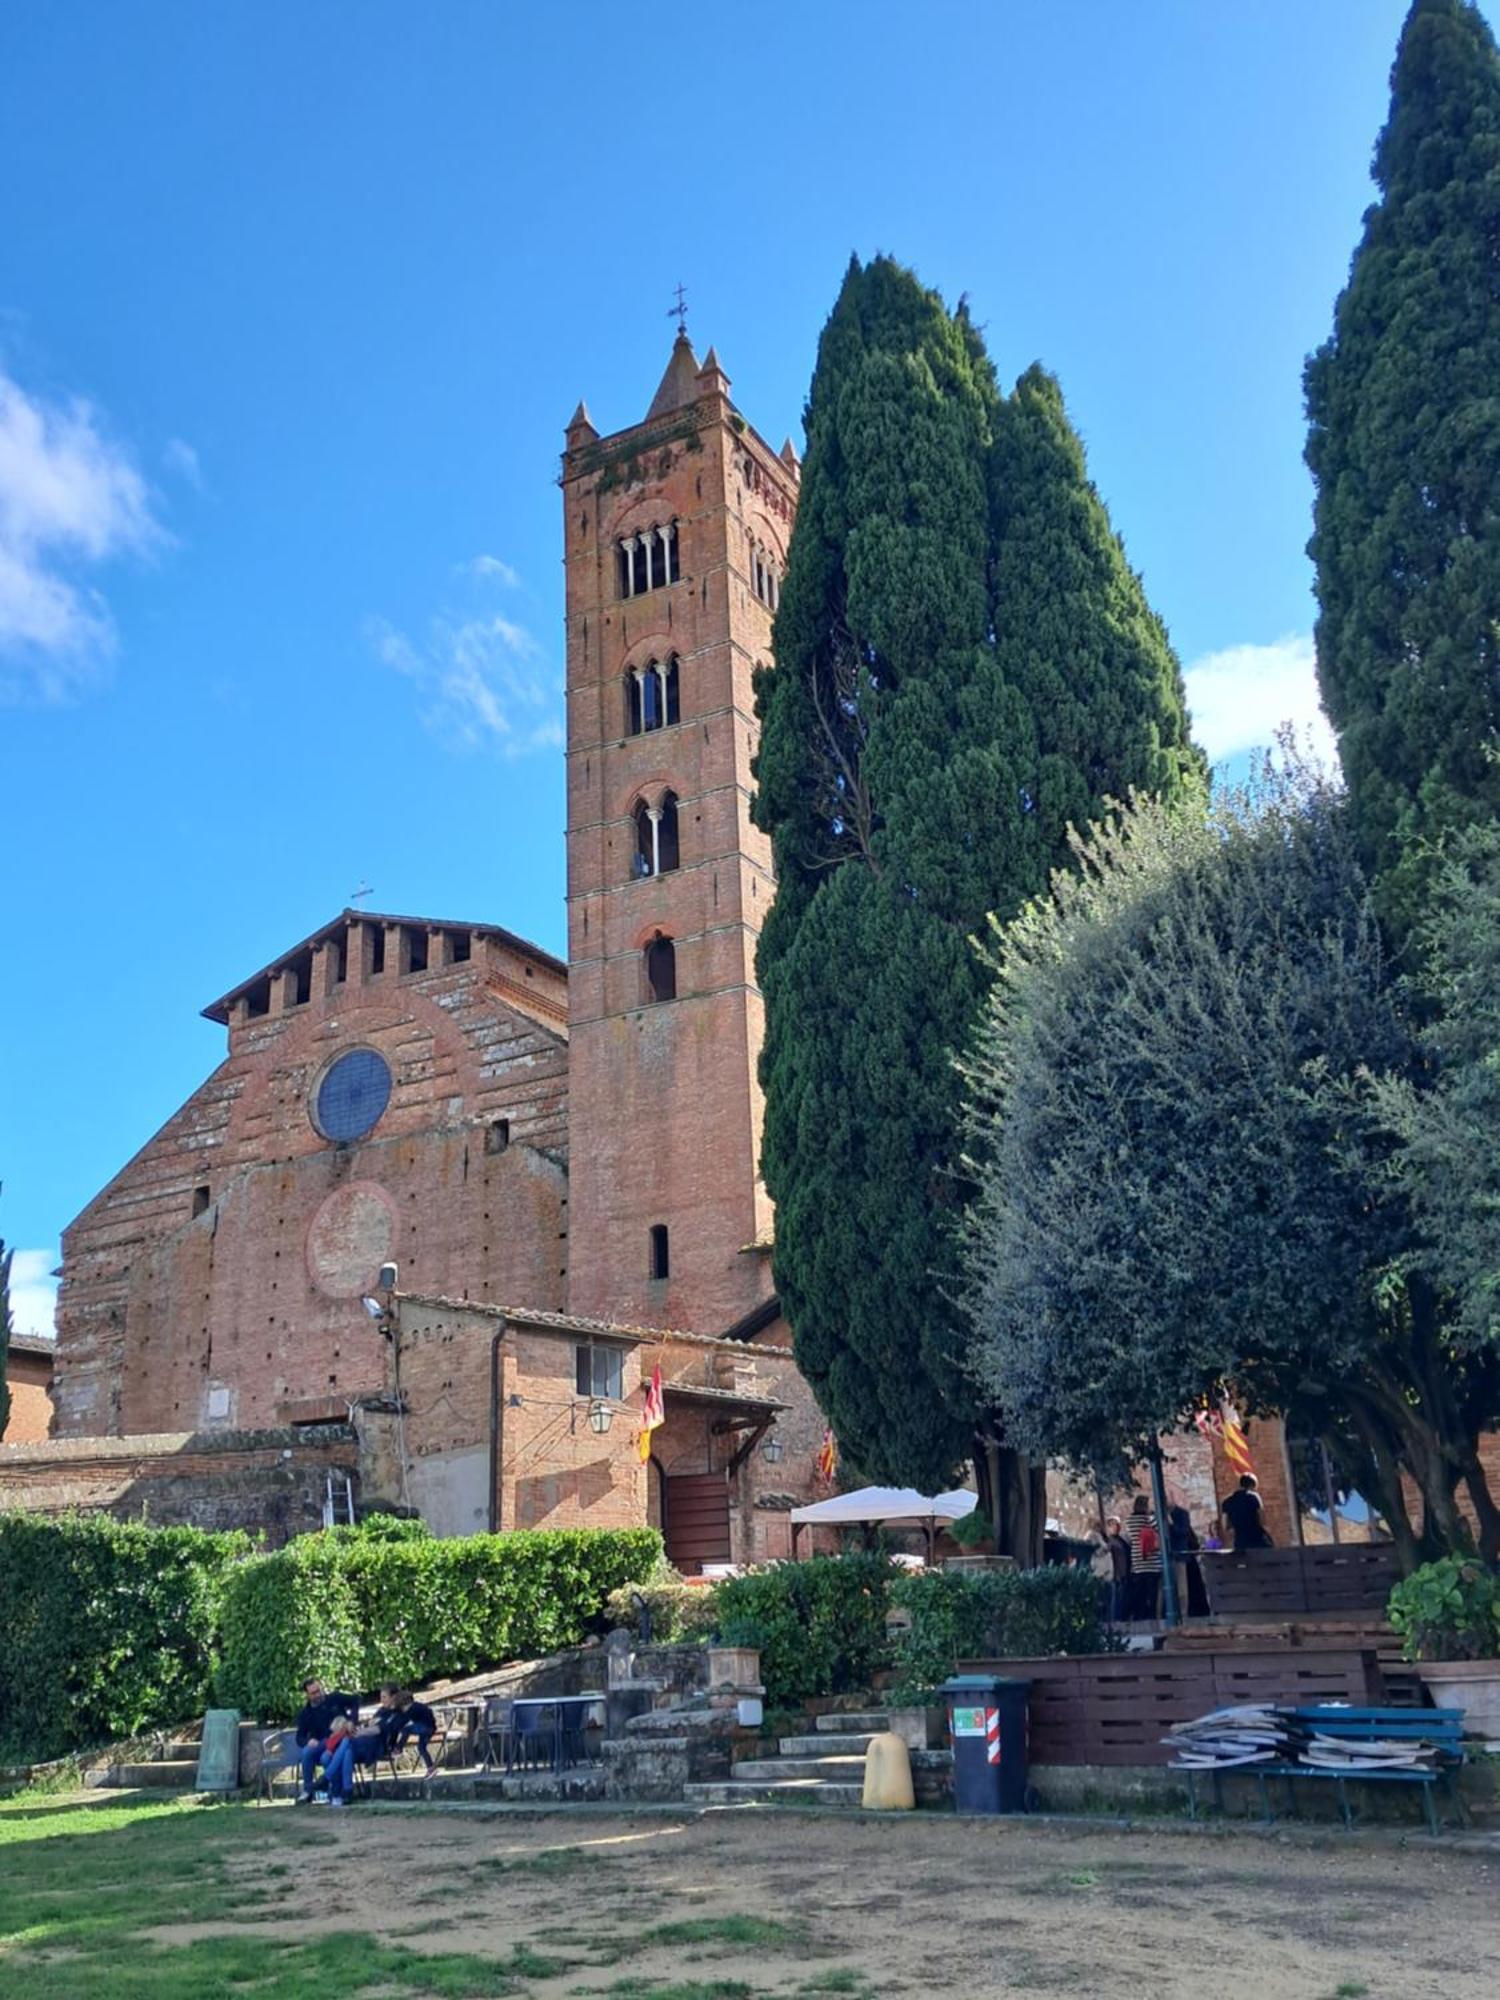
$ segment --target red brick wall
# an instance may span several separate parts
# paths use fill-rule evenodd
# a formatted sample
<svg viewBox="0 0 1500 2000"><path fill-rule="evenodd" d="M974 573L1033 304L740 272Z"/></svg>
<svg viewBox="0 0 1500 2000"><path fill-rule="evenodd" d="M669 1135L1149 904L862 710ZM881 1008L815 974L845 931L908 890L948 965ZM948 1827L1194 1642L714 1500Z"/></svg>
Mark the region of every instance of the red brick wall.
<svg viewBox="0 0 1500 2000"><path fill-rule="evenodd" d="M328 1477L332 1472L341 1501L346 1478L353 1481L356 1504L360 1495L356 1441L348 1427L333 1426L313 1432L285 1429L259 1433L173 1434L114 1439L68 1439L33 1445L0 1445L0 1510L19 1508L50 1514L76 1509L108 1512L119 1518L214 1529L261 1529L273 1545L321 1525Z"/></svg>
<svg viewBox="0 0 1500 2000"><path fill-rule="evenodd" d="M359 1303L386 1257L399 1262L402 1282L460 1296L561 1305L566 1261L565 1038L548 1023L552 999L544 993L530 1014L499 994L516 986L514 954L477 941L471 962L400 977L393 946L383 976L348 985L259 1019L235 1022L228 1059L65 1232L55 1398L59 1435L104 1435L277 1423L309 1400L353 1397L381 1383L383 1344ZM308 1104L329 1058L355 1043L378 1048L394 1072L392 1103L364 1141L335 1147L314 1130ZM486 1135L497 1120L509 1119L509 1148L495 1153ZM208 1189L208 1208L194 1215L196 1189Z"/></svg>
<svg viewBox="0 0 1500 2000"><path fill-rule="evenodd" d="M704 373L691 406L601 442L575 433L563 467L567 598L571 1203L570 1310L630 1322L721 1331L768 1295L765 1261L741 1250L769 1233L769 1203L756 1175L761 1109L755 1070L763 1024L753 968L756 937L773 893L769 844L748 820L756 730L751 680L756 663L769 661L771 615L749 586L749 538L783 555L795 505L796 477L730 409L721 375ZM681 581L627 600L617 596L616 541L643 526L676 518ZM681 723L632 737L626 734L625 669L673 653L680 659ZM633 804L667 788L678 794L681 866L654 879L633 879ZM677 944L677 1000L645 1005L641 952L657 928ZM670 1278L649 1278L648 1231L659 1221L670 1227Z"/></svg>
<svg viewBox="0 0 1500 2000"><path fill-rule="evenodd" d="M50 1354L40 1354L12 1345L8 1352L6 1374L10 1395L10 1409L1 1444L18 1444L39 1442L48 1438L52 1414L51 1384L54 1360Z"/></svg>

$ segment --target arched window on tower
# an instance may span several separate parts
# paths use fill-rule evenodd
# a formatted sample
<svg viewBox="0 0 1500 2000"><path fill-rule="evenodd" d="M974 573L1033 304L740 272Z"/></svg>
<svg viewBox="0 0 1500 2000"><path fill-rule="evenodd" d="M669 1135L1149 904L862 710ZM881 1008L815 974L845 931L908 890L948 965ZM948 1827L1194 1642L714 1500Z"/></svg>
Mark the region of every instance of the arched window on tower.
<svg viewBox="0 0 1500 2000"><path fill-rule="evenodd" d="M655 524L617 541L617 587L621 598L630 598L680 580L678 523L671 521L664 524Z"/></svg>
<svg viewBox="0 0 1500 2000"><path fill-rule="evenodd" d="M666 791L658 805L653 806L644 799L638 801L632 811L635 836L630 873L637 879L649 878L678 868L680 856L678 822L678 801L674 792Z"/></svg>
<svg viewBox="0 0 1500 2000"><path fill-rule="evenodd" d="M675 947L671 939L658 932L647 945L644 955L645 982L648 1000L653 1003L670 1001L676 998L676 976Z"/></svg>
<svg viewBox="0 0 1500 2000"><path fill-rule="evenodd" d="M679 662L675 653L664 661L652 660L626 670L626 713L627 733L634 735L677 724L680 719Z"/></svg>

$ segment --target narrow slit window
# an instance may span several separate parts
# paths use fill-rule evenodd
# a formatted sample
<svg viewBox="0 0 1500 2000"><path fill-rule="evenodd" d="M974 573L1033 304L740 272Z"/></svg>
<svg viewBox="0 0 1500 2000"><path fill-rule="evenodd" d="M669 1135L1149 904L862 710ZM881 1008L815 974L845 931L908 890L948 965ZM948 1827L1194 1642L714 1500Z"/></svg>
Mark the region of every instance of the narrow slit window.
<svg viewBox="0 0 1500 2000"><path fill-rule="evenodd" d="M650 1001L656 1003L674 1000L676 996L676 971L675 948L673 941L658 932L647 946L645 954L645 969L647 989Z"/></svg>
<svg viewBox="0 0 1500 2000"><path fill-rule="evenodd" d="M652 1225L649 1232L649 1270L651 1281L665 1281L670 1275L669 1233L667 1224Z"/></svg>
<svg viewBox="0 0 1500 2000"><path fill-rule="evenodd" d="M403 926L401 932L401 968L403 973L415 973L428 969L428 937L425 930L417 926Z"/></svg>

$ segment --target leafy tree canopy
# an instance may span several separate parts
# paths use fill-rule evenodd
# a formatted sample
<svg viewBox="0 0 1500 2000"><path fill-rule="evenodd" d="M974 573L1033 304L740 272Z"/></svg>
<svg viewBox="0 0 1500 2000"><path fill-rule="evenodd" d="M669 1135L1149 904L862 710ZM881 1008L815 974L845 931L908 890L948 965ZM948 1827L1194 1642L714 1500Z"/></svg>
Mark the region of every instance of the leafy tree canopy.
<svg viewBox="0 0 1500 2000"><path fill-rule="evenodd" d="M1024 1447L1114 1477L1224 1381L1318 1429L1338 1423L1341 1452L1390 1519L1409 1563L1419 1553L1398 1480L1403 1463L1421 1486L1427 1549L1467 1542L1453 1492L1465 1480L1488 1538L1489 1495L1477 1457L1477 1434L1496 1411L1494 1371L1457 1341L1436 1293L1413 1269L1417 1235L1389 1135L1367 1116L1368 1072L1409 1077L1422 1062L1397 1003L1342 795L1297 767L1219 801L1207 819L1142 800L1077 845L1079 866L995 939L996 980L965 1066L976 1199L964 1224L964 1301L975 1330L974 1367Z"/></svg>
<svg viewBox="0 0 1500 2000"><path fill-rule="evenodd" d="M1500 275L1500 58L1486 21L1470 0L1414 0L1393 69L1391 108L1373 163L1381 199L1369 210L1330 338L1307 365L1308 461L1318 490L1311 553L1316 566L1318 671L1324 704L1336 729L1360 843L1391 940L1402 945L1420 916L1437 846L1454 830L1486 821L1500 811L1500 765L1494 758L1500 714Z"/></svg>

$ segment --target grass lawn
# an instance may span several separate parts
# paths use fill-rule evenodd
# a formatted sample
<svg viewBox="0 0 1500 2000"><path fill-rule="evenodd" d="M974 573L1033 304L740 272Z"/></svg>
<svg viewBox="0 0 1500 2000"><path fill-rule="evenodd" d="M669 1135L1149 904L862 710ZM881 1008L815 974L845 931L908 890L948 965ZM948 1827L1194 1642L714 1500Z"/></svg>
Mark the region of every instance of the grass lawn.
<svg viewBox="0 0 1500 2000"><path fill-rule="evenodd" d="M342 2000L362 1995L374 2000L468 2000L582 1991L623 2000L749 2000L764 1989L689 1964L694 1976L664 1981L621 1972L638 1947L681 1947L688 1962L747 1947L769 1955L800 1944L800 1929L753 1913L701 1916L558 1945L554 1923L544 1949L519 1936L500 1952L422 1947L400 1941L402 1886L377 1878L359 1885L371 1905L367 1924L352 1907L345 1923L325 1887L305 1889L306 1861L326 1861L331 1835L355 1834L356 1810L335 1827L325 1813L259 1809L234 1803L97 1794L75 1797L15 1795L0 1799L0 1990L28 2000L195 2000L242 1993L250 2000ZM571 1849L553 1846L528 1857L465 1859L459 1876L528 1873L547 1882L572 1866ZM869 1993L864 1979L833 1974L780 1987L791 1994ZM440 1889L423 1893L426 1922L403 1928L429 1931Z"/></svg>
<svg viewBox="0 0 1500 2000"><path fill-rule="evenodd" d="M99 1793L0 1798L0 1996L12 2000L486 2000L826 2000L973 2000L1025 1992L1033 2000L1202 2000L1234 1991L1261 2000L1491 2000L1500 1990L1500 1853L1464 1853L1440 1843L1360 1845L1330 1831L1274 1839L1092 1829L1030 1821L967 1822L939 1815L846 1818L797 1813L507 1815L398 1809L333 1812Z"/></svg>

